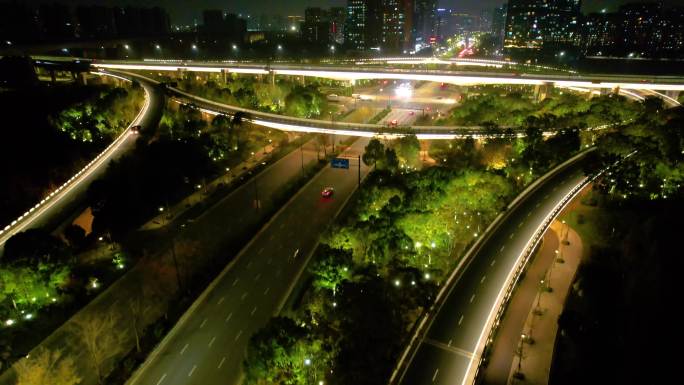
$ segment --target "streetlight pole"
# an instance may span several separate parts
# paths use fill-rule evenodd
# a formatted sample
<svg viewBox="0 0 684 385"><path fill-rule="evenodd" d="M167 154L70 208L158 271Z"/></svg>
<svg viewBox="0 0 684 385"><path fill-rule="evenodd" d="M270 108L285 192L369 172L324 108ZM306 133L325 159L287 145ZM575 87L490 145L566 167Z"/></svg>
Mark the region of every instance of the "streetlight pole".
<svg viewBox="0 0 684 385"><path fill-rule="evenodd" d="M519 358L518 362L517 371L518 375L521 375L522 373L521 368L521 364L523 357L523 346L524 340L526 337L526 335L525 334L521 334L521 337L519 345Z"/></svg>
<svg viewBox="0 0 684 385"><path fill-rule="evenodd" d="M300 146L301 161L301 165L302 175L304 172L304 165L303 148L303 143L301 143Z"/></svg>

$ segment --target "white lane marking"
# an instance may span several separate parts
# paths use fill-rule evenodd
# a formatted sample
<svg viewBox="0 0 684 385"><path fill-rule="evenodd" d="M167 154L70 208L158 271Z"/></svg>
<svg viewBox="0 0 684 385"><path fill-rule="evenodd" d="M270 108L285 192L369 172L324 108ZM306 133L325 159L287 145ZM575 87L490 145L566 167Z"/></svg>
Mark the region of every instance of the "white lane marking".
<svg viewBox="0 0 684 385"><path fill-rule="evenodd" d="M546 194L544 197L544 200L548 199L549 195L550 194Z"/></svg>
<svg viewBox="0 0 684 385"><path fill-rule="evenodd" d="M504 252L503 251L505 247L506 246L502 246L500 250L500 252Z"/></svg>
<svg viewBox="0 0 684 385"><path fill-rule="evenodd" d="M483 276L480 282L481 285L484 281L485 281L486 277L487 276Z"/></svg>
<svg viewBox="0 0 684 385"><path fill-rule="evenodd" d="M166 378L167 374L165 373L164 373L157 383L156 384L156 385L160 385L165 378Z"/></svg>
<svg viewBox="0 0 684 385"><path fill-rule="evenodd" d="M207 321L207 318L205 318L202 322L200 326L200 329L203 328L203 325L204 327Z"/></svg>
<svg viewBox="0 0 684 385"><path fill-rule="evenodd" d="M255 313L257 309L256 305L251 312L250 314L252 317Z"/></svg>
<svg viewBox="0 0 684 385"><path fill-rule="evenodd" d="M249 292L245 292L241 297L241 299L243 302L246 297L247 297L248 293Z"/></svg>
<svg viewBox="0 0 684 385"><path fill-rule="evenodd" d="M225 322L228 322L231 318L233 314L232 312L226 317Z"/></svg>
<svg viewBox="0 0 684 385"><path fill-rule="evenodd" d="M193 367L189 373L188 372L188 377L192 376L192 375L194 372L196 368L196 365L193 365Z"/></svg>
<svg viewBox="0 0 684 385"><path fill-rule="evenodd" d="M214 336L211 340L208 345L208 347L211 347L215 341L216 340L216 336Z"/></svg>
<svg viewBox="0 0 684 385"><path fill-rule="evenodd" d="M471 297L469 302L472 303L475 297L475 295L474 293Z"/></svg>
<svg viewBox="0 0 684 385"><path fill-rule="evenodd" d="M439 369L436 369L432 378L432 382L434 383L436 378L439 371Z"/></svg>
<svg viewBox="0 0 684 385"><path fill-rule="evenodd" d="M261 273L260 273L256 274L256 275L254 279L256 281L258 281L261 276Z"/></svg>
<svg viewBox="0 0 684 385"><path fill-rule="evenodd" d="M221 297L219 301L218 300L218 305L220 305L225 299L225 297Z"/></svg>
<svg viewBox="0 0 684 385"><path fill-rule="evenodd" d="M528 212L526 217L530 217L531 216L531 212Z"/></svg>
<svg viewBox="0 0 684 385"><path fill-rule="evenodd" d="M225 355L220 362L217 368L220 369L224 363L226 359Z"/></svg>
<svg viewBox="0 0 684 385"><path fill-rule="evenodd" d="M242 330L240 330L236 336L234 340L235 341L237 341L240 337L242 333Z"/></svg>
<svg viewBox="0 0 684 385"><path fill-rule="evenodd" d="M536 208L540 207L540 203L539 202L535 205L535 209Z"/></svg>
<svg viewBox="0 0 684 385"><path fill-rule="evenodd" d="M556 185L557 186L553 186L555 187L551 190L555 192L557 190L558 186Z"/></svg>
<svg viewBox="0 0 684 385"><path fill-rule="evenodd" d="M514 237L515 233L511 233L511 236L510 234L509 239L512 239Z"/></svg>
<svg viewBox="0 0 684 385"><path fill-rule="evenodd" d="M247 265L247 268L250 268L252 264L252 261L250 260Z"/></svg>
<svg viewBox="0 0 684 385"><path fill-rule="evenodd" d="M235 286L239 280L239 278L236 278L233 283L232 286Z"/></svg>
<svg viewBox="0 0 684 385"><path fill-rule="evenodd" d="M460 326L464 318L464 317L462 314L458 322L459 327Z"/></svg>
<svg viewBox="0 0 684 385"><path fill-rule="evenodd" d="M258 255L259 255L263 252L264 248L265 247L261 247L258 251Z"/></svg>
<svg viewBox="0 0 684 385"><path fill-rule="evenodd" d="M490 266L494 266L494 265L496 262L496 260L492 260L491 264L490 265Z"/></svg>
<svg viewBox="0 0 684 385"><path fill-rule="evenodd" d="M180 352L181 356L187 348L188 348L189 344L187 342Z"/></svg>
<svg viewBox="0 0 684 385"><path fill-rule="evenodd" d="M293 258L296 258L299 252L299 249L296 249L293 255Z"/></svg>
<svg viewBox="0 0 684 385"><path fill-rule="evenodd" d="M452 339L450 339L447 345L448 346L450 347L452 343Z"/></svg>
<svg viewBox="0 0 684 385"><path fill-rule="evenodd" d="M519 222L518 226L516 227L520 228L523 224L523 222Z"/></svg>
<svg viewBox="0 0 684 385"><path fill-rule="evenodd" d="M270 288L271 287L267 287L265 291L264 290L264 295L265 295L269 292Z"/></svg>

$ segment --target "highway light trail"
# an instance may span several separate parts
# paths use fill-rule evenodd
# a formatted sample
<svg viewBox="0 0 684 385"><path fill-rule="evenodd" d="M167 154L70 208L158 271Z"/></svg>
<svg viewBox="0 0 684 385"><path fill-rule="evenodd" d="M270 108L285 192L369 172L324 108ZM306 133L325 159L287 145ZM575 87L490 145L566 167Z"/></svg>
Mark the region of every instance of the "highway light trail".
<svg viewBox="0 0 684 385"><path fill-rule="evenodd" d="M261 65L257 64L245 65L189 65L172 61L170 65L150 64L137 64L124 62L98 63L93 63L92 67L107 69L161 71L189 71L193 72L266 74L300 76L326 78L340 80L383 79L442 82L457 85L499 84L520 85L554 85L558 87L578 87L596 89L610 89L623 88L639 90L684 91L684 83L651 82L641 79L641 82L610 80L603 81L602 79L622 79L614 77L567 75L490 74L483 72L457 72L424 70L402 69L375 69L366 68L352 69L337 67L314 67L302 65ZM622 77L626 79L636 79L632 77Z"/></svg>

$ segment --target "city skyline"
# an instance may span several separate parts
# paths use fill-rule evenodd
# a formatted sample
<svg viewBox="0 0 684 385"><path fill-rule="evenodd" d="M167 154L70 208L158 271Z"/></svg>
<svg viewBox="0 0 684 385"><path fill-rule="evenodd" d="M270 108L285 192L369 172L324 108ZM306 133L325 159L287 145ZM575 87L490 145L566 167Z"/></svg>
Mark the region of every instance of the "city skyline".
<svg viewBox="0 0 684 385"><path fill-rule="evenodd" d="M287 15L292 14L303 15L306 7L324 7L347 6L347 0L294 0L269 4L268 12L264 12L262 4L258 2L246 0L233 0L229 2L218 0L200 0L191 2L174 0L141 0L135 1L123 0L119 1L97 0L62 0L56 2L68 5L103 5L107 6L126 5L131 5L139 7L152 7L156 6L164 8L168 11L173 24L191 24L195 21L201 25L202 19L201 9L220 9L235 13L242 13L251 15L270 14L276 14ZM465 12L478 13L483 10L490 10L506 2L502 0L439 0L438 5L442 8L449 8ZM624 0L598 0L590 2L586 1L582 2L582 9L584 13L596 12L603 9L614 10L621 5L634 1ZM55 2L42 0L26 0L25 3L35 5ZM664 6L671 6L679 4L679 0L662 0ZM646 0L640 2L655 2Z"/></svg>

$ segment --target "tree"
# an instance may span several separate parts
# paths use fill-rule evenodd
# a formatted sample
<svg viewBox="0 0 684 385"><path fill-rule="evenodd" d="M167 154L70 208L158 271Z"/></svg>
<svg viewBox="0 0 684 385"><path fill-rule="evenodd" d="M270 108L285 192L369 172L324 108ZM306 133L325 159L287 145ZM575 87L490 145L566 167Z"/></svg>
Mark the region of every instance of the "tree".
<svg viewBox="0 0 684 385"><path fill-rule="evenodd" d="M53 236L43 229L37 228L24 231L16 234L6 241L5 250L2 262L7 263L35 266L42 262L56 262L65 259L68 255L65 244L60 239Z"/></svg>
<svg viewBox="0 0 684 385"><path fill-rule="evenodd" d="M417 138L415 134L412 134L401 137L395 141L394 145L394 149L398 157L402 163L409 167L418 167L420 163L419 155L420 153L420 143Z"/></svg>
<svg viewBox="0 0 684 385"><path fill-rule="evenodd" d="M365 148L364 153L362 157L363 162L368 166L375 166L379 160L383 161L382 160L384 156L384 145L376 138L372 138L369 142Z"/></svg>
<svg viewBox="0 0 684 385"><path fill-rule="evenodd" d="M311 265L309 270L314 277L313 285L318 288L330 290L335 294L339 285L350 278L351 274L352 259L351 250L333 249L326 245L321 245L320 251L317 257Z"/></svg>
<svg viewBox="0 0 684 385"><path fill-rule="evenodd" d="M84 244L86 237L86 233L84 229L78 225L74 224L70 224L64 231L64 236L69 243L70 246L75 249L80 249Z"/></svg>
<svg viewBox="0 0 684 385"><path fill-rule="evenodd" d="M247 356L244 362L245 376L245 383L262 385L271 384L283 384L290 385L311 383L311 377L323 378L323 374L330 358L320 340L308 337L309 330L297 324L294 320L284 317L276 317L270 319L266 326L252 336L247 347Z"/></svg>
<svg viewBox="0 0 684 385"><path fill-rule="evenodd" d="M103 384L104 379L111 364L111 360L123 352L124 346L123 347L125 329L122 329L120 323L120 316L112 310L102 313L87 312L75 317L72 321L72 331L77 342L76 350L84 350L87 354L90 364L96 373L99 384Z"/></svg>
<svg viewBox="0 0 684 385"><path fill-rule="evenodd" d="M14 365L17 375L17 380L16 385L76 385L81 383L81 379L78 375L73 358L69 357L63 357L64 353L61 349L51 351L42 347L37 353L20 360Z"/></svg>

